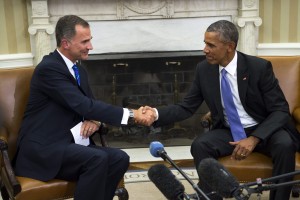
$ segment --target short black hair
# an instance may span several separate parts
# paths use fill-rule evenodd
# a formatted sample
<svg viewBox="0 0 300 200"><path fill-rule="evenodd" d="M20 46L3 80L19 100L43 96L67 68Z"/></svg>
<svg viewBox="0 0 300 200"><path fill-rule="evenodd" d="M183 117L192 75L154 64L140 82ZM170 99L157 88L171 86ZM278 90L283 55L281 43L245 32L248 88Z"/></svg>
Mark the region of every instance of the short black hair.
<svg viewBox="0 0 300 200"><path fill-rule="evenodd" d="M207 28L206 32L216 32L220 33L220 40L224 42L234 42L236 47L238 43L239 35L237 28L232 22L225 20L220 20L213 23Z"/></svg>

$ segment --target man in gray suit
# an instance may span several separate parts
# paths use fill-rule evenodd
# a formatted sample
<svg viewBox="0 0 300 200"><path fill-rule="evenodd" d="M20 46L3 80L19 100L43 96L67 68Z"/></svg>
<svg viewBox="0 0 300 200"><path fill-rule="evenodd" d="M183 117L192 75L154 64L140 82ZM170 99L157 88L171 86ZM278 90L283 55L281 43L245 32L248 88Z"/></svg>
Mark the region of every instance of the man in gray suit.
<svg viewBox="0 0 300 200"><path fill-rule="evenodd" d="M194 114L201 104L205 101L211 113L212 121L212 130L196 137L191 146L191 153L194 159L196 168L202 160L209 157L217 158L225 156L231 155L232 159L239 160L246 159L254 151L263 153L271 157L274 165L273 172L273 176L295 171L295 153L299 147L299 134L291 121L288 104L273 72L272 65L269 61L256 57L244 54L236 50L238 42L238 31L234 24L225 20L221 20L212 24L207 28L204 39L205 45L204 52L207 58L196 66L195 78L189 91L181 103L156 109L157 118L153 125L157 127L186 119ZM288 200L290 195L291 187L285 187L270 191L270 200ZM201 186L206 192L210 190L200 181ZM277 182L289 181L293 178L286 178ZM215 199L222 199L220 196L211 198ZM228 93L228 85L230 86L230 90ZM230 98L231 103L227 104ZM145 107L146 110L151 108ZM238 132L239 136L235 137Z"/></svg>
<svg viewBox="0 0 300 200"><path fill-rule="evenodd" d="M21 127L17 144L18 149L15 159L15 169L16 175L33 178L43 181L48 181L54 178L77 182L74 200L113 200L115 189L129 166L129 156L120 149L96 146L90 137L94 132L98 130L100 125L99 121L118 126L137 120L147 124L146 120L153 120L153 114L142 114L141 110L132 110L111 105L95 100L89 86L87 73L78 61L87 59L89 51L92 47L91 41L92 37L89 25L86 21L77 16L67 15L58 20L55 31L57 44L57 49L45 57L36 67L31 82L29 99ZM73 131L74 126L77 130Z"/></svg>

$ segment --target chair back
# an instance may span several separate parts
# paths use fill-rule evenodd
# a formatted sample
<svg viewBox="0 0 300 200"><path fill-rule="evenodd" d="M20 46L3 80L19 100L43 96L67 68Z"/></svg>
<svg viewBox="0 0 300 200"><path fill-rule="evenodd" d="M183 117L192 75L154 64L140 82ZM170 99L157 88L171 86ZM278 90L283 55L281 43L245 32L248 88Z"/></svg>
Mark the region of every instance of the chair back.
<svg viewBox="0 0 300 200"><path fill-rule="evenodd" d="M269 60L272 64L275 75L279 81L279 84L289 104L290 112L292 113L295 109L295 108L300 106L300 91L299 87L300 83L300 56L263 56L261 57L267 60Z"/></svg>
<svg viewBox="0 0 300 200"><path fill-rule="evenodd" d="M16 150L16 143L20 127L28 99L30 83L34 68L35 67L21 67L23 68L5 69L0 69L0 110L2 121L2 127L0 131L0 139L6 141L9 147L8 152L10 159L14 157Z"/></svg>

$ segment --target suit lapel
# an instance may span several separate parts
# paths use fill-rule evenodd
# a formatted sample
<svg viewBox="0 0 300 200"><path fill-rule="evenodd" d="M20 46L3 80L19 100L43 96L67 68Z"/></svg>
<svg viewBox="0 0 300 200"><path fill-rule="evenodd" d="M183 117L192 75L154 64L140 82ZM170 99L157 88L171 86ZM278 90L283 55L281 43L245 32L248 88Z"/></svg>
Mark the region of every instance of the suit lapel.
<svg viewBox="0 0 300 200"><path fill-rule="evenodd" d="M65 73L68 77L69 75L69 77L73 84L77 85L77 81L76 80L72 75L69 70L65 62L61 56L56 49L53 53L58 60L59 62L63 63L65 67L63 67L59 70L62 70L64 74Z"/></svg>
<svg viewBox="0 0 300 200"><path fill-rule="evenodd" d="M64 63L65 67L64 66L61 70L68 76L69 76L70 79L74 85L77 85L81 92L86 96L87 96L86 94L86 90L84 86L86 81L86 77L84 77L84 73L81 65L80 62L76 64L79 64L77 65L79 70L79 73L81 81L81 83L80 87L77 83L77 82L76 78L73 77L68 68L65 62L61 56L56 49L53 53L59 61L59 62Z"/></svg>
<svg viewBox="0 0 300 200"><path fill-rule="evenodd" d="M86 96L87 96L87 87L89 87L85 84L87 84L87 77L85 77L85 73L84 72L81 64L79 63L81 62L77 63L78 69L79 69L80 81L80 86L78 86L82 93Z"/></svg>
<svg viewBox="0 0 300 200"><path fill-rule="evenodd" d="M245 102L248 85L249 77L248 69L247 65L244 60L242 56L238 52L237 69L237 80L239 95L241 101L243 106L245 107Z"/></svg>
<svg viewBox="0 0 300 200"><path fill-rule="evenodd" d="M220 82L219 73L219 66L217 65L211 66L212 70L211 71L211 75L210 73L209 77L212 77L210 84L211 91L213 95L214 105L215 103L216 108L220 114L221 120L223 117L223 110L221 100Z"/></svg>

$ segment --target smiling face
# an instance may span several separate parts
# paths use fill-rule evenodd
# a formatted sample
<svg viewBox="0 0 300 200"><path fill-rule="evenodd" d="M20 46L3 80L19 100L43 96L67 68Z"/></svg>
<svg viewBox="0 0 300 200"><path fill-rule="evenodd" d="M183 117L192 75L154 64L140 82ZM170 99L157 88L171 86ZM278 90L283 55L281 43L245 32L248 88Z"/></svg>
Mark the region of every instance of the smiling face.
<svg viewBox="0 0 300 200"><path fill-rule="evenodd" d="M90 28L88 27L84 27L81 25L76 25L75 27L76 33L71 39L63 38L61 42L61 46L59 48L60 52L61 52L68 58L73 62L74 62L78 60L86 60L88 57L89 50L92 50L93 48L91 41L92 38Z"/></svg>
<svg viewBox="0 0 300 200"><path fill-rule="evenodd" d="M221 40L220 33L218 32L205 32L205 39L204 37L205 46L203 50L206 56L206 59L208 63L213 64L218 64L224 67L226 67L230 62L233 58L235 53L235 43L233 42L225 42Z"/></svg>

